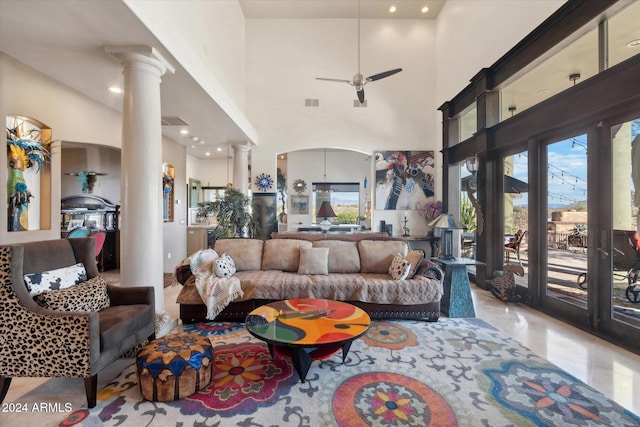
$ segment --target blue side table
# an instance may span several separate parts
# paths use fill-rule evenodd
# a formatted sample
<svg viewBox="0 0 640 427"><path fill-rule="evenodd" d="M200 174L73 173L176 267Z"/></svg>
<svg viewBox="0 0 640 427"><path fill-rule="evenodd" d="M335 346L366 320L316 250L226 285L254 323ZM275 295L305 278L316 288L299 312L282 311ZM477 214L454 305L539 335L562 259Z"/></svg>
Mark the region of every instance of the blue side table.
<svg viewBox="0 0 640 427"><path fill-rule="evenodd" d="M470 288L470 283L468 278L467 265L477 265L482 263L470 258L458 258L450 260L445 260L438 258L432 258L432 261L436 262L443 266L445 273L443 286L444 292L441 302L441 311L450 318L475 318L475 311Z"/></svg>

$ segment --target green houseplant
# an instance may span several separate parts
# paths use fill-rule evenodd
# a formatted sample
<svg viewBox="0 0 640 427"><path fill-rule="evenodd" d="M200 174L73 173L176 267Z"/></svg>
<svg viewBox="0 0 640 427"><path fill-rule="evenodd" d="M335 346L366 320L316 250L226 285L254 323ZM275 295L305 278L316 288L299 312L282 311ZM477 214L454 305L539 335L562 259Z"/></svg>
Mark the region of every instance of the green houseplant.
<svg viewBox="0 0 640 427"><path fill-rule="evenodd" d="M217 219L217 225L214 231L215 240L228 237L255 237L260 235L261 231L261 227L258 218L248 211L251 204L251 199L237 189L231 188L226 190L223 197L215 201L200 203L197 214L200 218L215 215Z"/></svg>

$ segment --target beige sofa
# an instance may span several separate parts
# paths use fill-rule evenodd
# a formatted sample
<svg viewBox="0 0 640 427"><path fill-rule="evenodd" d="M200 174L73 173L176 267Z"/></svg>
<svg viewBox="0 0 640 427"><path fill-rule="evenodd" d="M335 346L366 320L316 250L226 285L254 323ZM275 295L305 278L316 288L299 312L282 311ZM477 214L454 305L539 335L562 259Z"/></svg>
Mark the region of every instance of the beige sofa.
<svg viewBox="0 0 640 427"><path fill-rule="evenodd" d="M427 260L422 260L413 279L395 280L388 273L393 257L398 253L404 256L409 252L408 242L400 239L384 238L372 238L364 233L360 235L351 234L346 238L330 234L314 241L281 235L269 240L249 239L225 239L216 241L214 248L219 255L228 254L234 261L237 271L235 275L240 281L244 295L230 304L214 319L220 321L228 320L243 321L248 313L256 307L274 300L301 298L323 298L349 302L362 308L374 319L420 319L430 321L438 321L443 291L442 273L436 265ZM195 280L186 264L176 270L178 281L184 285L177 299L180 306L180 318L185 323L206 320L207 309L195 286Z"/></svg>

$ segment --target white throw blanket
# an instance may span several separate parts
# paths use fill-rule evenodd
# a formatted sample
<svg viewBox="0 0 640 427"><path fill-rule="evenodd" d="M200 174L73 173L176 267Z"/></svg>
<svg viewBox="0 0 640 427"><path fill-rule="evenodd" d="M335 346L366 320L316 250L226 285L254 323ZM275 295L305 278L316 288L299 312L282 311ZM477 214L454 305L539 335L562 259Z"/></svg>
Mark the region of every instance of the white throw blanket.
<svg viewBox="0 0 640 427"><path fill-rule="evenodd" d="M197 290L207 307L207 314L206 318L213 321L217 315L231 302L237 298L243 296L244 294L241 288L240 280L236 277L224 278L220 278L214 275L204 277L196 277L195 284Z"/></svg>

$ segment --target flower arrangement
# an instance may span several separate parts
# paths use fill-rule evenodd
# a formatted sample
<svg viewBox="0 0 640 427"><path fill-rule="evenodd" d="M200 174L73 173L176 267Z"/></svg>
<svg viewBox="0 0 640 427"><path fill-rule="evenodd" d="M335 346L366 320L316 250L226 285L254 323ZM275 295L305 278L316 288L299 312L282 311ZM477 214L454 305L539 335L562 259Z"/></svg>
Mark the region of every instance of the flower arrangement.
<svg viewBox="0 0 640 427"><path fill-rule="evenodd" d="M435 218L443 212L442 205L441 201L434 200L430 200L419 206L418 211L421 216L427 219Z"/></svg>

